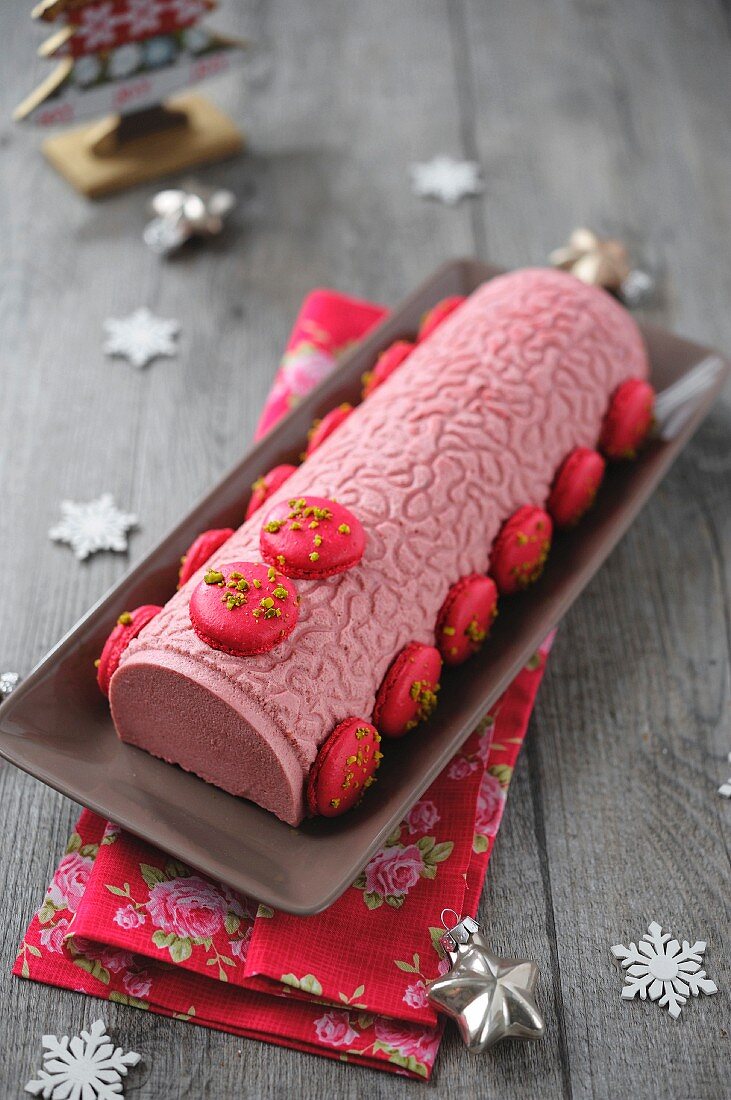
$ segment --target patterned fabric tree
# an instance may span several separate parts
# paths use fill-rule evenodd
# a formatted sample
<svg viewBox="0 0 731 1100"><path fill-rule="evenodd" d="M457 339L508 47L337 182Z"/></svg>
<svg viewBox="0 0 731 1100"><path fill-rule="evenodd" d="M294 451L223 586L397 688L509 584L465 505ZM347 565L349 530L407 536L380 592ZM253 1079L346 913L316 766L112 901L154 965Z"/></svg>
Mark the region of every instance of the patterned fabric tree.
<svg viewBox="0 0 731 1100"><path fill-rule="evenodd" d="M44 149L50 160L86 194L97 194L231 153L241 148L241 138L227 118L197 97L189 96L168 108L161 103L172 92L224 72L241 60L245 42L216 33L199 23L216 5L216 0L41 0L32 17L59 27L40 47L40 56L57 61L55 69L15 110L16 121L30 121L42 127L77 122L110 112L114 116L101 130L98 126L46 142ZM68 162L73 156L78 160L83 146L88 157L109 157L154 131L156 140L140 150L140 162L130 169L130 147L120 178L111 165L103 166L101 187L79 177L78 167ZM175 155L169 143L159 146L160 132L175 130Z"/></svg>

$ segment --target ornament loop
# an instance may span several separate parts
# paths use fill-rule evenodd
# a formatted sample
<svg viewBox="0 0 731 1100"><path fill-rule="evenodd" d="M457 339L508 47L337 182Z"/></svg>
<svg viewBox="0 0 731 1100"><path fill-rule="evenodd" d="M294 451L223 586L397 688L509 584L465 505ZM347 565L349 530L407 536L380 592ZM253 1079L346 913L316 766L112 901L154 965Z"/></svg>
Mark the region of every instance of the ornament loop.
<svg viewBox="0 0 731 1100"><path fill-rule="evenodd" d="M445 930L449 931L450 928L459 923L460 919L460 914L452 908L446 908L441 911L440 918L441 922ZM455 919L450 926L445 920L445 913L449 913L453 914Z"/></svg>
<svg viewBox="0 0 731 1100"><path fill-rule="evenodd" d="M480 930L476 921L470 916L462 917L453 909L448 908L443 910L441 915L442 923L445 929L445 933L440 939L441 946L449 953L455 952L458 945L466 945L474 934ZM453 913L456 918L456 923L450 927L444 920L444 913Z"/></svg>

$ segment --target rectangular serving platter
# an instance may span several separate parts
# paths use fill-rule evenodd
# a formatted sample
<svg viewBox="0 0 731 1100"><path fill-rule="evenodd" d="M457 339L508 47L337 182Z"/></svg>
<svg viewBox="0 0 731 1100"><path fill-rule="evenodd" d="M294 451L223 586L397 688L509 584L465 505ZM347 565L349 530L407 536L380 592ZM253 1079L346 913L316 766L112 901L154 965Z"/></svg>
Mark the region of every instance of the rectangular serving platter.
<svg viewBox="0 0 731 1100"><path fill-rule="evenodd" d="M394 339L413 337L423 312L446 295L467 294L501 270L472 260L457 260L444 265L338 364L338 368L244 456L219 484L56 645L0 708L0 755L40 780L201 871L270 906L303 916L320 911L338 897L437 775L602 564L709 409L728 376L730 365L706 348L655 328L644 328L651 359L651 379L659 395L666 430L658 433L637 462L611 467L593 509L577 529L557 535L543 578L530 591L507 600L486 646L471 662L443 674L439 708L432 720L413 737L389 743L377 783L357 810L339 819L307 821L296 830L251 803L224 793L194 776L119 741L93 674L93 664L118 613L144 603L164 603L175 590L179 559L195 536L207 528L240 525L252 482L274 464L298 460L311 422L342 401L358 401L362 374Z"/></svg>

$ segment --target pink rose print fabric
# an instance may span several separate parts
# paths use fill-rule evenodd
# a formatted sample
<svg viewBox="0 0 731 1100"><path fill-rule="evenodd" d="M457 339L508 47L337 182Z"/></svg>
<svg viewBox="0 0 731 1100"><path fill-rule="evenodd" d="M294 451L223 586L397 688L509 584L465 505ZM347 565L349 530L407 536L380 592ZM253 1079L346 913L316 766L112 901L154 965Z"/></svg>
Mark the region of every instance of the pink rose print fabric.
<svg viewBox="0 0 731 1100"><path fill-rule="evenodd" d="M85 810L20 946L13 973L211 1028L424 1080L431 1075L444 1026L428 1005L425 984L448 966L438 950L441 911L447 906L467 915L476 912L514 766L522 744L551 643L550 637L341 898L320 915L304 918L276 912L213 881ZM348 301L339 296L340 326L332 346L347 342ZM354 303L356 326L365 325L367 303ZM286 372L294 386L306 384L299 365ZM313 359L304 369L315 374L323 368Z"/></svg>
<svg viewBox="0 0 731 1100"><path fill-rule="evenodd" d="M349 297L327 289L318 289L311 292L304 301L292 331L286 350L255 432L255 438L259 439L308 392L335 369L338 356L359 340L387 314L384 307Z"/></svg>

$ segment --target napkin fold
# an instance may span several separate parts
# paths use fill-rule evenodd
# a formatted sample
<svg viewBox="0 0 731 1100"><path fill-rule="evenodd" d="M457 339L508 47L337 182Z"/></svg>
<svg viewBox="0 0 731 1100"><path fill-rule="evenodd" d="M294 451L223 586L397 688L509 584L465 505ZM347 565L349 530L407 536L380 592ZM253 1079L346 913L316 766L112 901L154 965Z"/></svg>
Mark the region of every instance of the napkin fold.
<svg viewBox="0 0 731 1100"><path fill-rule="evenodd" d="M40 907L23 938L14 967L15 974L240 1035L423 1079L431 1075L443 1028L427 1001L425 983L446 968L439 950L442 911L448 907L463 915L476 913L494 839L501 820L513 768L523 740L552 640L550 636L352 885L325 913L300 918L274 910L211 880L85 809ZM333 368L338 350L359 338L385 314L383 308L320 289L305 300L257 433L267 430L295 399ZM310 370L309 381L290 365L316 354L328 359Z"/></svg>

